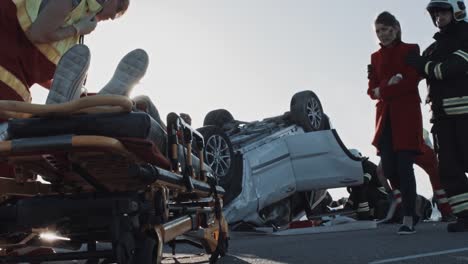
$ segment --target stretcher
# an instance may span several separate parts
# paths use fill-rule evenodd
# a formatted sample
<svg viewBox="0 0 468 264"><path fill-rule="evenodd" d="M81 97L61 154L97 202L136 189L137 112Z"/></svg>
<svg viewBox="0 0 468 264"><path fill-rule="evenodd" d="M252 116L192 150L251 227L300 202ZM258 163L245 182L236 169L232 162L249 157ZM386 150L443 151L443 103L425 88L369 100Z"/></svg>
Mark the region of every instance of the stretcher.
<svg viewBox="0 0 468 264"><path fill-rule="evenodd" d="M146 113L132 111L132 101L125 97L97 95L82 98L68 103L53 105L39 105L9 101L0 101L0 117L9 119L0 135L0 160L14 167L15 177L0 177L0 263L16 263L23 262L38 263L46 261L84 260L88 263L117 263L128 264L161 263L163 244L169 244L174 250L177 243L187 243L205 250L212 264L227 252L229 235L227 224L222 213L222 199L224 191L217 183L216 176L203 160L204 138L173 112L167 116L167 127L156 122ZM100 245L111 245L102 251ZM28 254L24 252L40 252L40 254Z"/></svg>

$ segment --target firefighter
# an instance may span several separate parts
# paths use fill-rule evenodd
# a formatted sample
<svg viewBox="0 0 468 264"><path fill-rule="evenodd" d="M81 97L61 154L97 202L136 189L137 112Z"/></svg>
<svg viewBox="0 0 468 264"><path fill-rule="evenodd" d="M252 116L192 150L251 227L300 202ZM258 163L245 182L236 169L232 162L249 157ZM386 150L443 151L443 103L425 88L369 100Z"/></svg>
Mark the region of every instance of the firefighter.
<svg viewBox="0 0 468 264"><path fill-rule="evenodd" d="M468 231L468 180L465 174L468 168L468 38L468 24L466 20L466 8L463 0L431 0L427 7L429 13L435 26L440 29L434 36L435 42L424 51L422 56L413 53L407 56L406 63L414 68L425 77L428 87L428 95L427 102L431 104L432 114L431 121L433 125L432 130L435 148L439 159L439 170L442 186L446 190L453 212L458 218L456 222L448 224L447 228L448 232L459 232Z"/></svg>
<svg viewBox="0 0 468 264"><path fill-rule="evenodd" d="M357 158L361 160L364 174L364 180L362 185L355 186L347 188L350 194L344 207L346 209L352 209L356 211L357 220L366 220L378 218L376 211L380 203L379 201L383 201L387 200L387 193L384 188L380 183L377 177L377 165L370 161L368 157L363 157L359 151L355 149L349 149L350 153Z"/></svg>

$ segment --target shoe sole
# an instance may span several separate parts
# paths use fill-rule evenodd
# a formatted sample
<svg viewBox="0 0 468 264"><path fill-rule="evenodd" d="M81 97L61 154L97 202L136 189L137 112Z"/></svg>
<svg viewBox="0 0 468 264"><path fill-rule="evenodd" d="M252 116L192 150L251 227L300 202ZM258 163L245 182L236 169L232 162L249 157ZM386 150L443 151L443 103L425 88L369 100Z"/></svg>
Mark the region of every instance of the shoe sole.
<svg viewBox="0 0 468 264"><path fill-rule="evenodd" d="M81 93L81 88L90 64L90 51L87 46L78 44L74 46L65 53L60 60L55 71L52 84L45 104L54 104L67 102L78 98Z"/></svg>
<svg viewBox="0 0 468 264"><path fill-rule="evenodd" d="M112 78L104 88L99 91L99 94L107 94L128 96L133 88L134 85L138 83L145 74L147 70L149 63L149 56L144 50L140 49L136 49L127 54L122 58L117 67Z"/></svg>

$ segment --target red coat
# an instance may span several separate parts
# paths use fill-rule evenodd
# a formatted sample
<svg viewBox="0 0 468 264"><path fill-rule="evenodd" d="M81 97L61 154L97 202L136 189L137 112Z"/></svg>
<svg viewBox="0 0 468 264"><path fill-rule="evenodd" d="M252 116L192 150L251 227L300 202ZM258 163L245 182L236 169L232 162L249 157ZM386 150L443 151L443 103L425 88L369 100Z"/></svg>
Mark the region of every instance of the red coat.
<svg viewBox="0 0 468 264"><path fill-rule="evenodd" d="M371 99L377 100L376 107L376 132L372 144L379 150L379 142L383 129L386 118L390 118L392 133L394 151L409 150L420 152L423 144L422 135L422 118L420 105L421 101L418 89L418 84L421 78L416 71L405 64L405 58L409 52L419 52L419 48L417 44L408 44L399 42L390 47L383 47L371 55L371 68L369 74L369 84L367 92ZM392 85L387 85L390 78L399 73L404 77L398 84ZM380 99L374 97L373 89L380 87Z"/></svg>

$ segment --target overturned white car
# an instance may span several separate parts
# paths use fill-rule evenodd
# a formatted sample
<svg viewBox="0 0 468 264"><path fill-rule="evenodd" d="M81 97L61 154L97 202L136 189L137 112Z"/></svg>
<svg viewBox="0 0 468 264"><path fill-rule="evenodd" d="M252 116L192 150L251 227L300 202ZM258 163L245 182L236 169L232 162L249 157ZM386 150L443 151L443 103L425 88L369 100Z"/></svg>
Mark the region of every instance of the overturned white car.
<svg viewBox="0 0 468 264"><path fill-rule="evenodd" d="M305 194L307 206L311 209L324 197L325 189L363 184L363 172L361 161L350 153L341 140L335 130L331 129L328 117L324 114L320 100L312 91L302 91L293 96L290 105L290 111L282 115L253 122L243 122L235 120L227 110L220 109L209 112L204 119L204 127L198 129L204 137L206 142L205 159L218 176L221 185L226 190L224 211L227 221L232 224L241 221L262 225L268 221L269 216L265 213L274 211L271 207L283 202L288 202L292 206L287 213L291 217L304 208L294 208L293 199L297 194Z"/></svg>

